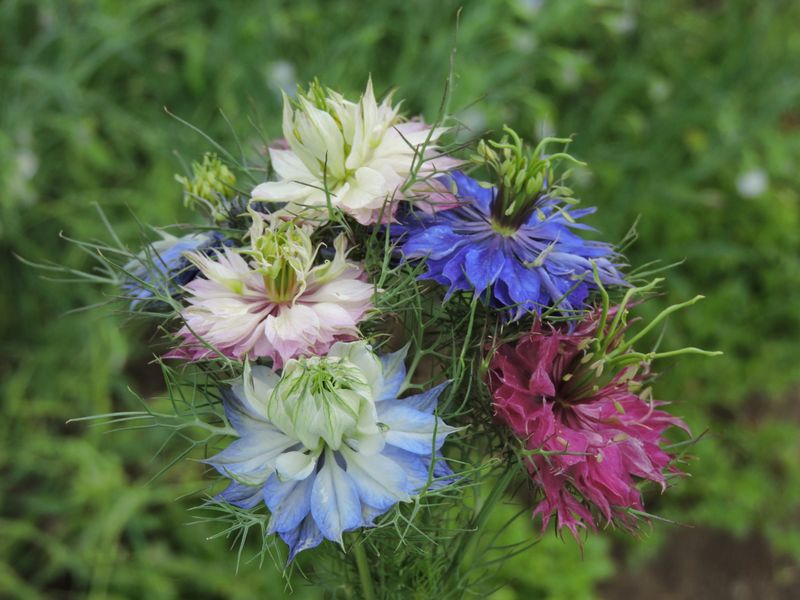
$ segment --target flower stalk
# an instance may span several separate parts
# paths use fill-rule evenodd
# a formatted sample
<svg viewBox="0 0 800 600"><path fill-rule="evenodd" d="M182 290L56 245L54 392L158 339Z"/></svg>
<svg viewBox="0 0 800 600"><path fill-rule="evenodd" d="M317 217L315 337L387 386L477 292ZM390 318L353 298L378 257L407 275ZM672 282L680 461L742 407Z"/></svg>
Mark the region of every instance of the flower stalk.
<svg viewBox="0 0 800 600"><path fill-rule="evenodd" d="M354 543L353 550L358 571L361 590L364 600L376 600L376 596L374 588L371 574L366 554L363 543Z"/></svg>

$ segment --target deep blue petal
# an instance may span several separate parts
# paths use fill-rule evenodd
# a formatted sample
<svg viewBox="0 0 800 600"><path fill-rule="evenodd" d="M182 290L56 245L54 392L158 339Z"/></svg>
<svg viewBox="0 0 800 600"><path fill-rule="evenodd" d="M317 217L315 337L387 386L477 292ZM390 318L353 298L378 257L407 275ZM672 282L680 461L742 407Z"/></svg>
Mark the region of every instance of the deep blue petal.
<svg viewBox="0 0 800 600"><path fill-rule="evenodd" d="M464 201L473 201L484 214L489 214L490 206L496 192L496 189L492 187L487 188L474 179L458 171L450 173L450 176L456 184L459 198Z"/></svg>
<svg viewBox="0 0 800 600"><path fill-rule="evenodd" d="M526 312L539 312L549 306L557 305L562 311L583 307L591 291L597 287L592 274L592 261L596 262L600 279L604 286L627 285L621 273L613 247L607 244L583 239L578 233L593 229L578 220L594 212L594 208L573 209L554 197L544 197L522 227L512 234L496 232L491 223L491 205L497 190L485 187L463 173L455 172L441 178L445 184L454 184L461 205L431 215L413 211L402 218L402 230L415 256L430 256L425 264L427 270L419 277L446 285L445 300L458 291L472 290L495 308L514 308L507 314L516 319ZM487 289L491 289L491 295L484 294Z"/></svg>
<svg viewBox="0 0 800 600"><path fill-rule="evenodd" d="M448 259L444 259L435 265L440 271L443 276L449 281L450 285L447 295L448 298L454 291L470 289L471 286L465 274L465 257L470 247L464 247L456 250ZM431 271L435 266L429 261L427 264ZM445 263L440 267L441 263Z"/></svg>
<svg viewBox="0 0 800 600"><path fill-rule="evenodd" d="M408 236L406 241L402 246L402 251L405 256L409 258L422 258L426 257L436 259L442 258L451 252L454 246L464 243L465 240L460 236L454 233L450 227L440 225L419 229Z"/></svg>
<svg viewBox="0 0 800 600"><path fill-rule="evenodd" d="M475 293L480 296L495 281L503 267L506 258L498 244L474 246L465 255L464 267L466 276L475 289Z"/></svg>
<svg viewBox="0 0 800 600"><path fill-rule="evenodd" d="M537 269L527 267L515 261L507 261L499 278L507 285L508 305L518 305L528 310L535 310L541 299L540 295L541 285L541 281Z"/></svg>

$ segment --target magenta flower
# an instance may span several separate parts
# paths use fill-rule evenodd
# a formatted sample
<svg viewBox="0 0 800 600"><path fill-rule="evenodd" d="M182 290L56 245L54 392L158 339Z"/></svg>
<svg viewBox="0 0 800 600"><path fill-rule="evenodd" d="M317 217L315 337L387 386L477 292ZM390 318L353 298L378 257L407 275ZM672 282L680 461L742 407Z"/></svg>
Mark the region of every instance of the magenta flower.
<svg viewBox="0 0 800 600"><path fill-rule="evenodd" d="M603 373L590 347L597 335L598 317L594 315L570 331L566 327L543 330L537 322L532 332L515 343L501 346L491 360L488 377L496 418L510 427L531 453L528 462L528 471L545 496L534 509L534 515L541 515L544 530L555 513L559 531L566 526L577 540L580 527L596 529L596 518L631 529L636 521L629 509L643 510L642 499L636 480L651 480L665 489L667 485L665 473L678 471L671 464L674 457L662 448L664 431L673 425L689 431L682 420L656 408L663 403L647 400L641 386L648 373L639 364Z"/></svg>

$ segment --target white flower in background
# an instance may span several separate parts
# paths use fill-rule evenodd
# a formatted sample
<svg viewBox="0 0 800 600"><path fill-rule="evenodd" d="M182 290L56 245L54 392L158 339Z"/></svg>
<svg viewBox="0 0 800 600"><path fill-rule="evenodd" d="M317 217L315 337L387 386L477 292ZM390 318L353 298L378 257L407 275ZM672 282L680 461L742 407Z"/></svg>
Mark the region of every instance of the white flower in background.
<svg viewBox="0 0 800 600"><path fill-rule="evenodd" d="M405 121L398 115L399 105L393 106L389 95L378 105L370 79L362 98L356 103L347 100L338 93L314 84L294 102L284 95L283 134L289 149L271 147L269 151L273 167L279 179L258 185L252 192L252 200L286 203L285 212L311 220L326 221L329 203L364 224L390 220L397 200L404 196L403 188L414 170L419 180L449 169L459 164L454 159L441 155L436 143L447 128L433 128L420 121Z"/></svg>
<svg viewBox="0 0 800 600"><path fill-rule="evenodd" d="M767 189L769 184L767 173L762 169L757 168L746 171L736 178L736 188L740 195L745 198L754 198L763 194Z"/></svg>

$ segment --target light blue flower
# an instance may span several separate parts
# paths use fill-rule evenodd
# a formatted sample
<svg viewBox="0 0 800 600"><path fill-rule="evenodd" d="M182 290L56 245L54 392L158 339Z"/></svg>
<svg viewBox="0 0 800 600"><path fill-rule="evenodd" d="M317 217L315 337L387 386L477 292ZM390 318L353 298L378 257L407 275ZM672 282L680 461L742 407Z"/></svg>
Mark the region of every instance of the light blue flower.
<svg viewBox="0 0 800 600"><path fill-rule="evenodd" d="M445 385L399 400L406 374L404 350L378 358L365 342L335 343L327 356L288 361L280 376L266 367L248 364L241 382L225 392L224 401L227 418L240 437L207 462L232 481L217 499L244 508L253 508L263 501L271 513L269 533L278 533L289 546L289 562L301 551L318 545L324 538L341 544L343 532L374 525L374 519L398 503L408 501L425 487L436 488L447 484L453 474L439 452L447 436L455 430L433 414L439 397Z"/></svg>
<svg viewBox="0 0 800 600"><path fill-rule="evenodd" d="M194 233L179 237L160 231L161 239L152 243L123 267L128 275L121 288L132 298L131 307L134 308L140 303L151 299L155 296L153 288L163 290L165 294L174 295L186 284L193 280L199 272L198 268L185 257L185 253L190 252L206 251L228 245L221 234L217 232L206 232Z"/></svg>

